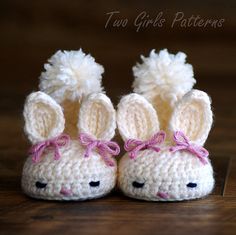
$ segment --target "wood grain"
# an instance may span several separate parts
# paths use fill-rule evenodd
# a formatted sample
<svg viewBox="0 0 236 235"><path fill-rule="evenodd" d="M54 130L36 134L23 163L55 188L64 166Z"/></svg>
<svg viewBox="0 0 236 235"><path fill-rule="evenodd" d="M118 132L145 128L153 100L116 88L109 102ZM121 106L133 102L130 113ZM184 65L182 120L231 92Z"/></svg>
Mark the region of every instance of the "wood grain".
<svg viewBox="0 0 236 235"><path fill-rule="evenodd" d="M236 17L235 12L236 6L235 1L213 1L209 0L193 2L187 1L181 4L177 1L173 3L152 1L120 1L114 0L108 1L59 1L55 0L31 1L3 0L0 4L0 27L1 31L0 44L1 83L0 90L0 209L0 234L94 234L98 235L115 234L131 235L182 234L236 234L236 123L236 94L235 66L236 44ZM215 123L206 146L210 152L215 172L216 184L214 191L210 196L204 199L177 203L155 203L133 200L126 197L117 189L105 198L84 202L48 202L29 198L22 193L20 186L21 171L29 144L23 134L22 110L25 97L30 92L37 89L39 75L47 58L58 49L76 49L80 47L91 54L105 67L104 84L108 94L116 105L121 96L131 91L132 77L131 68L139 58L140 53L147 55L151 48L159 49L167 47L173 52L180 50L188 53L188 62L194 65L195 76L198 82L196 87L209 93L212 98L215 116ZM125 28L104 28L106 20L106 13L113 10L119 10L122 14L118 17L126 17L132 20L144 9L152 15L162 10L165 14L167 21L171 21L173 14L178 11L184 11L185 15L198 14L206 18L215 17L225 18L226 22L222 28L218 29L207 28L203 29L189 28L185 29L164 27L160 29L149 28L137 33L131 23ZM120 138L116 137L121 144Z"/></svg>

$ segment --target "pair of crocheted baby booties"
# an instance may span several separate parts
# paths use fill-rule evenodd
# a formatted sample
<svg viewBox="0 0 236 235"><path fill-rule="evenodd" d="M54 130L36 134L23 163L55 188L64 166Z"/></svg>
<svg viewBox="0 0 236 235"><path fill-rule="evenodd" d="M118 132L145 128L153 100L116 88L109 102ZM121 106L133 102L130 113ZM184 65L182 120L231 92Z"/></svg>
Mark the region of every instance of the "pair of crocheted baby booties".
<svg viewBox="0 0 236 235"><path fill-rule="evenodd" d="M103 67L95 62L94 58L80 51L59 51L50 58L45 66L45 70L40 77L40 91L31 93L27 98L24 108L25 132L32 145L27 159L24 165L22 177L22 187L25 193L31 197L50 200L83 200L101 197L110 192L115 186L117 181L121 191L129 197L151 201L177 201L194 199L203 197L209 194L214 186L213 170L209 159L207 150L203 147L212 125L212 119L211 102L207 94L202 91L192 89L195 82L192 66L186 63L186 55L180 52L175 55L171 54L165 49L157 53L153 50L148 58L141 56L142 62L133 67L135 79L133 86L135 93L124 96L120 101L116 112L110 100L104 93L101 84L101 75L104 71ZM119 155L120 149L118 144L110 140L115 136L116 125L123 140L126 153L119 162L118 167L114 156Z"/></svg>

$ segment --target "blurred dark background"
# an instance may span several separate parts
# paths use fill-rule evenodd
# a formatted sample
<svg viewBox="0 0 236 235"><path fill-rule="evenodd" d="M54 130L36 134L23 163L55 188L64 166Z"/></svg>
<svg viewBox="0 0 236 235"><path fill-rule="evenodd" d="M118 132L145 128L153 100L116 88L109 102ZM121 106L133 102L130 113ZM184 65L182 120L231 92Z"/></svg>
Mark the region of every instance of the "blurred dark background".
<svg viewBox="0 0 236 235"><path fill-rule="evenodd" d="M105 66L104 83L105 89L116 105L121 95L131 92L131 86L133 79L131 67L140 59L140 54L148 55L149 51L154 47L157 51L163 48L168 48L171 53L182 51L188 55L187 61L194 66L195 77L198 82L196 87L206 91L212 96L215 113L215 127L213 131L214 135L209 140L209 145L218 155L221 150L222 140L222 134L227 132L227 140L224 151L229 154L234 152L234 143L236 135L233 130L234 122L236 115L235 104L236 72L235 68L236 44L236 4L235 0L222 1L218 0L186 1L124 1L112 0L108 1L44 0L38 1L0 0L0 52L1 75L0 98L1 121L0 126L4 132L1 138L5 135L9 136L14 143L19 141L18 136L22 136L22 128L21 117L24 100L27 94L38 87L38 77L43 69L43 65L50 56L58 50L75 50L81 48L95 57L97 62ZM171 23L178 11L183 12L186 19L194 15L199 15L203 19L224 19L223 27L180 27L178 23L171 29ZM150 18L154 18L159 12L163 12L163 17L166 21L163 27L153 27L141 28L138 33L133 23L135 19L142 11L146 11ZM120 11L114 18L118 19L127 18L129 21L126 27L112 27L111 23L105 28L108 17L107 12ZM15 125L11 133L9 126L14 121Z"/></svg>
<svg viewBox="0 0 236 235"><path fill-rule="evenodd" d="M0 205L0 234L110 234L111 230L115 234L156 234L159 230L161 234L230 234L235 235L236 223L235 207L236 203L236 163L235 159L236 147L236 71L235 67L236 57L236 0L160 1L124 1L112 0L108 1L44 0L0 0L0 65L1 73L0 82ZM163 48L168 48L171 53L182 51L188 55L187 61L194 66L195 77L198 83L195 87L205 91L212 97L215 117L214 127L210 134L206 147L209 151L214 168L216 181L214 192L206 199L182 203L148 203L127 198L118 191L105 198L88 202L62 203L38 201L27 197L22 193L20 185L22 166L26 158L29 144L23 133L22 111L25 98L31 91L38 89L38 78L47 59L58 50L75 50L81 48L95 57L97 62L105 66L105 71L103 83L108 94L116 105L121 96L132 91L131 86L133 79L131 67L140 59L140 54L148 55L150 50L154 48L158 51ZM177 12L183 12L185 20L192 16L200 15L201 19L208 20L216 20L225 19L221 27L181 27L178 22L172 29L171 24ZM153 27L141 28L138 33L133 23L139 14L144 11L149 15L149 19L154 19L161 11L166 21L162 27ZM107 12L120 11L115 19L129 19L125 27L114 27L110 24L105 28L108 17Z"/></svg>

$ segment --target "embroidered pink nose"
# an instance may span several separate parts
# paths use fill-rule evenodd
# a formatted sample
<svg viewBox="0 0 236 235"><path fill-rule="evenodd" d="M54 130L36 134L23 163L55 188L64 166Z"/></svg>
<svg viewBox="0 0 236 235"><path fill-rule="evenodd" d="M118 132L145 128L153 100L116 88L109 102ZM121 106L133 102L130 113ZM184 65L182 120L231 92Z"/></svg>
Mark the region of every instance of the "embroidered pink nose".
<svg viewBox="0 0 236 235"><path fill-rule="evenodd" d="M72 190L71 189L61 188L60 194L64 195L65 196L71 196L72 194Z"/></svg>
<svg viewBox="0 0 236 235"><path fill-rule="evenodd" d="M168 193L163 192L159 192L158 191L157 196L163 199L168 199L169 197Z"/></svg>

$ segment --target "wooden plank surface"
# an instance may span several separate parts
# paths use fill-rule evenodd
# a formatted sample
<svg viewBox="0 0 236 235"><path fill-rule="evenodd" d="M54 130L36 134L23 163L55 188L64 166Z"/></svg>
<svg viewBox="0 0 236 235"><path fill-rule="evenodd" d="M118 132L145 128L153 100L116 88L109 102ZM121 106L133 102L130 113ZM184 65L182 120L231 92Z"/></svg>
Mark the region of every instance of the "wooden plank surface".
<svg viewBox="0 0 236 235"><path fill-rule="evenodd" d="M98 235L115 234L132 235L151 234L236 234L236 121L236 82L235 78L236 32L236 6L235 1L198 1L192 4L188 1L172 3L165 2L117 1L63 1L21 1L12 0L0 2L0 27L1 31L0 44L1 83L0 90L0 127L1 131L0 140L0 234L94 234ZM150 203L127 198L117 189L105 198L84 202L50 202L32 199L22 194L20 186L21 171L29 145L23 133L22 110L25 97L30 92L37 89L39 75L47 58L58 49L76 49L80 47L92 54L105 68L104 85L115 106L122 95L131 92L132 76L131 68L139 58L142 53L147 55L151 48L159 49L167 47L172 52L183 51L188 54L188 62L193 64L196 78L198 82L197 87L209 93L213 101L215 117L214 127L207 142L207 148L210 152L215 172L216 184L214 192L206 199L183 202L165 203ZM184 11L185 15L199 14L206 18L219 17L227 19L222 28L215 29L209 28L200 29L194 28L185 29L164 27L160 29L149 28L136 33L132 23L124 28L117 29L112 27L104 28L107 17L105 13L118 9L121 13L120 17L126 17L132 21L143 9L152 15L162 10L165 14L167 21L171 21L173 14L178 11Z"/></svg>

